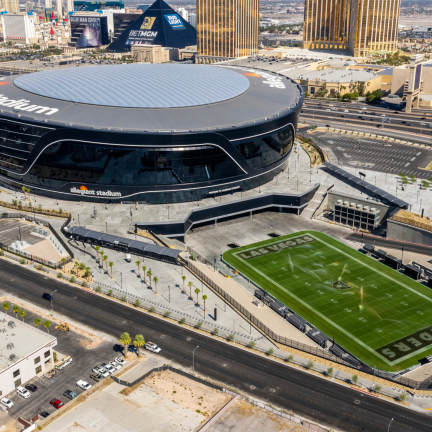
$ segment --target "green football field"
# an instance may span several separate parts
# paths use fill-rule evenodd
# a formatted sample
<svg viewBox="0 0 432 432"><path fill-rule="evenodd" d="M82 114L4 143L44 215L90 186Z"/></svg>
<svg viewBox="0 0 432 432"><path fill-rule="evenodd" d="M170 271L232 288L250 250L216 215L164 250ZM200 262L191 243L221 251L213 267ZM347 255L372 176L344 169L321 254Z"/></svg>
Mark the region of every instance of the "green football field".
<svg viewBox="0 0 432 432"><path fill-rule="evenodd" d="M375 260L320 232L312 231L304 231L264 241L227 251L223 254L224 261L297 313L367 365L387 371L398 371L416 364L418 360L432 354L432 290Z"/></svg>

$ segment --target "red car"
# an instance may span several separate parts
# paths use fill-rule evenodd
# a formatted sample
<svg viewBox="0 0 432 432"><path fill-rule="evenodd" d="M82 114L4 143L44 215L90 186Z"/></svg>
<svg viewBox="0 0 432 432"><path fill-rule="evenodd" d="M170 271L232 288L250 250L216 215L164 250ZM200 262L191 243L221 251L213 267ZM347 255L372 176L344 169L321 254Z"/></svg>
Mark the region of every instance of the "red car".
<svg viewBox="0 0 432 432"><path fill-rule="evenodd" d="M57 399L52 399L50 402L50 403L54 408L58 409L64 406L64 404L61 400Z"/></svg>

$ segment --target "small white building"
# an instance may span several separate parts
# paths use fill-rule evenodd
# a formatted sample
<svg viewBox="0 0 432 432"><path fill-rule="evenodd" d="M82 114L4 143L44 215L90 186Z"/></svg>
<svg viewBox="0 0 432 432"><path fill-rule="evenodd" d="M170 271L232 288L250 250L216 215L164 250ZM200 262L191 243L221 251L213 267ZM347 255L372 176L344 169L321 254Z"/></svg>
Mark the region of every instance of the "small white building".
<svg viewBox="0 0 432 432"><path fill-rule="evenodd" d="M57 338L33 326L21 321L10 315L0 311L0 397L7 395L18 386L24 384L39 374L43 374L52 369L54 363L53 358L53 349L57 344Z"/></svg>

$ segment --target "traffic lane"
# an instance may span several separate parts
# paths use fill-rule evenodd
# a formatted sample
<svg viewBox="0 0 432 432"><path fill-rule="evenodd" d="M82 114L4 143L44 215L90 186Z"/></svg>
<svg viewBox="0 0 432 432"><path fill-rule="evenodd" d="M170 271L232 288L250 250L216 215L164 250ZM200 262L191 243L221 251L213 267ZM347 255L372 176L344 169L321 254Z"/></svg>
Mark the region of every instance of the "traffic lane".
<svg viewBox="0 0 432 432"><path fill-rule="evenodd" d="M21 268L17 275L15 265L2 261L0 265L0 286L7 291L16 292L11 285L3 286L6 272L14 272L18 282L21 296L31 301L33 299L43 306L42 293L48 289L57 289L55 304L55 309L59 312L104 332L117 336L123 331L129 331L133 334L140 332L158 342L160 336L164 335L163 350L164 356L189 367L192 362L192 350L197 344L201 347L196 353L196 367L199 372L250 392L256 395L307 417L354 432L364 430L379 430L391 418L402 412L401 418L406 417L401 430L414 431L430 430L428 416L418 414L389 403L367 396L372 402L370 406L378 406L374 415L360 405L353 405L352 401L358 399L360 393L303 372L288 368L266 359L178 327L164 321L139 312L117 303L50 279L45 279L40 275ZM352 418L358 418L354 424ZM251 392L251 385L256 388Z"/></svg>

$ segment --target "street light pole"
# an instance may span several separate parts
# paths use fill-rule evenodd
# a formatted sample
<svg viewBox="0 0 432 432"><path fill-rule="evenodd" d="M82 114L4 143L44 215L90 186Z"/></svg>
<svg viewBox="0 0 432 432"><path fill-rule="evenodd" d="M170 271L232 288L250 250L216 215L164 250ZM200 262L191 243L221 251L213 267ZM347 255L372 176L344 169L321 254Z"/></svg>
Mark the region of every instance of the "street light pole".
<svg viewBox="0 0 432 432"><path fill-rule="evenodd" d="M194 359L195 355L195 351L200 348L198 344L192 351L192 365L193 373L195 373L195 361Z"/></svg>
<svg viewBox="0 0 432 432"><path fill-rule="evenodd" d="M394 420L394 418L392 417L389 422L387 430L387 432L390 432L390 428L392 423Z"/></svg>

